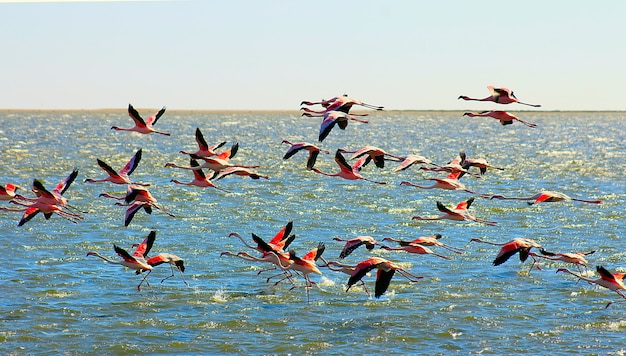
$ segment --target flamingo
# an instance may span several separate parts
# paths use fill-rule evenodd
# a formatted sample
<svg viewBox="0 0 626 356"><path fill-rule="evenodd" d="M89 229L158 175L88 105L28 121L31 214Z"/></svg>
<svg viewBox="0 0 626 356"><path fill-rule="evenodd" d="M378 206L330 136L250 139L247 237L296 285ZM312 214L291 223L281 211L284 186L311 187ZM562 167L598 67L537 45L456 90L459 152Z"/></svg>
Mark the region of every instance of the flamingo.
<svg viewBox="0 0 626 356"><path fill-rule="evenodd" d="M445 178L425 178L436 182L432 185L428 186L421 186L408 181L402 181L399 185L406 185L418 188L425 189L433 189L456 190L460 190L476 195L485 197L489 197L488 195L480 194L467 189L465 185L459 181L459 177L464 173L462 172L454 172L456 173L451 173Z"/></svg>
<svg viewBox="0 0 626 356"><path fill-rule="evenodd" d="M157 255L146 259L146 263L153 267L153 268L164 263L169 264L171 269L171 275L162 279L161 283L166 280L170 278L174 277L174 266L178 270L185 285L189 286L189 283L185 279L183 273L185 271L184 260L178 256L174 254L166 253L161 253ZM137 275L141 273L140 271L136 271Z"/></svg>
<svg viewBox="0 0 626 356"><path fill-rule="evenodd" d="M133 120L136 125L130 128L125 128L116 126L112 126L111 128L119 131L132 131L144 134L156 133L167 136L170 136L170 133L158 131L153 128L153 126L166 111L166 107L164 107L144 121L136 109L130 104L128 106L128 114Z"/></svg>
<svg viewBox="0 0 626 356"><path fill-rule="evenodd" d="M367 155L367 158L363 165L364 166L368 164L372 159L378 168L384 168L385 160L389 160L401 162L404 158L389 153L377 147L369 145L366 146L358 150L354 151L350 151L343 149L339 149L343 153L352 153L353 155L350 159L352 160L357 159L363 156ZM385 156L391 157L391 159L385 159Z"/></svg>
<svg viewBox="0 0 626 356"><path fill-rule="evenodd" d="M326 267L332 271L341 272L350 276L353 274L356 269L357 265L351 265L345 264L335 261L327 261L322 257L319 258L325 263L321 267ZM368 297L372 297L364 281L359 279L359 284L362 286Z"/></svg>
<svg viewBox="0 0 626 356"><path fill-rule="evenodd" d="M228 168L232 167L249 168L259 168L259 166L252 166L238 165L230 163L227 158L209 157L202 157L191 154L190 157L196 159L202 159L206 162L198 166L180 166L176 164L169 162L165 163L165 167L170 167L189 170L199 170L207 168L216 172Z"/></svg>
<svg viewBox="0 0 626 356"><path fill-rule="evenodd" d="M377 106L365 103L359 100L354 99L347 96L347 95L340 96L334 97L328 100L324 100L320 102L301 101L301 105L312 105L319 104L326 108L326 112L335 110L347 113L349 112L353 105L359 105L371 109L379 111L383 110L385 108L382 106Z"/></svg>
<svg viewBox="0 0 626 356"><path fill-rule="evenodd" d="M589 203L594 204L598 204L602 203L602 200L592 200L580 199L572 198L565 194L560 192L550 191L541 191L533 196L527 197L507 197L500 195L494 195L490 197L490 199L511 200L519 200L528 201L527 204L532 205L536 203L547 202L574 201Z"/></svg>
<svg viewBox="0 0 626 356"><path fill-rule="evenodd" d="M465 112L462 116L477 117L491 117L499 121L503 125L508 125L513 124L514 121L517 121L529 127L534 128L538 125L520 119L514 115L505 111L495 110L490 111L483 111L479 113Z"/></svg>
<svg viewBox="0 0 626 356"><path fill-rule="evenodd" d="M166 209L157 204L157 200L145 187L133 185L129 185L128 188L127 193L124 199L126 203L116 203L116 205L124 206L128 207L125 214L124 226L127 227L130 223L136 213L143 208L148 214L151 214L153 208L157 209L172 217L176 217Z"/></svg>
<svg viewBox="0 0 626 356"><path fill-rule="evenodd" d="M16 194L16 190L20 189L24 189L16 185L9 183L8 183L4 186L0 186L0 200L5 200L9 201L15 198L19 198L22 197L18 194Z"/></svg>
<svg viewBox="0 0 626 356"><path fill-rule="evenodd" d="M407 155L397 168L393 171L398 172L403 171L409 168L415 164L425 164L429 165L438 166L438 165L434 163L429 159L423 156L419 155Z"/></svg>
<svg viewBox="0 0 626 356"><path fill-rule="evenodd" d="M145 186L151 185L147 183L142 183L132 182L129 177L134 171L138 165L141 160L142 154L142 149L139 149L133 156L125 165L119 172L115 171L110 165L99 159L96 160L101 169L108 173L108 177L101 179L90 179L92 178L85 179L85 182L95 183L98 182L110 182L116 184L129 184Z"/></svg>
<svg viewBox="0 0 626 356"><path fill-rule="evenodd" d="M535 104L530 104L519 101L511 90L506 88L498 88L491 86L487 87L491 94L491 95L487 97L481 99L471 98L467 96L459 96L458 99L478 101L490 101L501 104L519 103L520 104L535 107L541 107L541 105Z"/></svg>
<svg viewBox="0 0 626 356"><path fill-rule="evenodd" d="M397 243L401 246L405 246L413 244L418 244L424 246L439 246L443 248L447 249L458 254L463 254L460 250L451 246L444 244L438 240L442 238L442 234L437 234L430 236L422 236L415 239L411 241L400 240L389 237L383 239L383 241L392 241Z"/></svg>
<svg viewBox="0 0 626 356"><path fill-rule="evenodd" d="M438 217L432 217L428 218L419 216L415 216L411 219L416 220L440 220L445 219L458 221L469 220L493 226L498 223L495 222L479 219L472 215L468 210L475 198L473 197L465 201L459 203L455 208L451 209L444 206L441 202L437 201L437 206L439 211L444 213Z"/></svg>
<svg viewBox="0 0 626 356"><path fill-rule="evenodd" d="M304 142L299 142L293 143L287 140L283 140L282 143L288 144L290 147L283 157L284 160L289 159L298 152L302 150L308 151L308 157L306 165L307 170L311 170L314 166L317 158L320 152L327 154L331 153L327 150L323 150L316 146L312 144Z"/></svg>
<svg viewBox="0 0 626 356"><path fill-rule="evenodd" d="M343 259L349 255L355 250L359 247L363 245L369 250L373 250L378 243L372 236L358 236L351 239L343 239L339 237L334 237L333 240L342 242L346 242L339 256L339 259Z"/></svg>
<svg viewBox="0 0 626 356"><path fill-rule="evenodd" d="M481 158L474 159L468 158L466 157L462 165L463 169L469 170L470 167L475 167L479 168L481 176L485 174L487 170L487 168L490 168L500 170L504 170L504 168L494 166L488 163L485 159Z"/></svg>
<svg viewBox="0 0 626 356"><path fill-rule="evenodd" d="M344 112L338 111L330 111L323 114L314 114L306 112L301 115L303 116L314 117L318 117L322 116L323 120L320 128L318 140L321 142L326 138L336 124L340 129L345 130L350 120L368 124L368 121L364 120L357 119L356 116L365 116L368 114L348 114Z"/></svg>
<svg viewBox="0 0 626 356"><path fill-rule="evenodd" d="M225 141L221 142L215 145L209 146L206 141L200 129L196 127L195 135L195 139L198 146L198 150L194 152L180 151L180 153L190 155L192 154L197 156L204 157L210 157L218 154L214 151L227 143Z"/></svg>
<svg viewBox="0 0 626 356"><path fill-rule="evenodd" d="M230 175L234 175L244 177L249 177L253 179L257 180L261 178L265 179L269 179L269 176L260 174L252 169L240 166L232 166L215 172L211 179L219 180L225 177Z"/></svg>
<svg viewBox="0 0 626 356"><path fill-rule="evenodd" d="M388 288L391 280L396 271L411 282L416 282L424 277L420 276L416 276L412 274L388 260L378 257L373 257L357 264L354 271L348 280L346 292L357 282L361 280L368 272L376 268L378 270L377 273L375 288L375 298L378 298L384 294Z"/></svg>
<svg viewBox="0 0 626 356"><path fill-rule="evenodd" d="M466 156L465 152L461 151L455 158L448 163L444 165L435 165L435 168L429 167L420 167L420 169L427 171L443 172L456 173L463 173L457 177L459 178L465 174L468 174L479 177L478 175L470 172L466 169L463 166Z"/></svg>
<svg viewBox="0 0 626 356"><path fill-rule="evenodd" d="M595 253L595 250L584 252L560 253L555 253L549 252L542 248L540 251L541 254L530 253L535 257L538 257L554 261L561 261L566 263L570 263L576 265L580 273L582 273L581 266L583 266L587 272L588 261L585 256Z"/></svg>
<svg viewBox="0 0 626 356"><path fill-rule="evenodd" d="M216 189L221 190L225 192L229 192L226 190L218 187L210 180L206 176L204 172L200 169L201 170L193 170L194 180L187 182L183 182L176 179L172 179L171 182L181 185L195 186L200 187L212 187ZM190 166L193 167L200 166L195 158L190 158Z"/></svg>
<svg viewBox="0 0 626 356"><path fill-rule="evenodd" d="M380 181L376 181L370 180L362 176L359 172L363 164L367 157L363 157L356 162L351 166L347 162L345 158L338 149L335 155L335 161L340 168L340 172L332 174L324 172L316 168L312 169L314 172L328 176L335 176L343 178L349 180L357 180L361 179L367 181L378 184L386 184L386 182Z"/></svg>
<svg viewBox="0 0 626 356"><path fill-rule="evenodd" d="M407 244L402 244L398 247L390 247L384 245L380 247L389 251L404 251L408 253L419 254L431 254L438 257L449 260L453 260L450 257L436 253L429 248L425 246L415 243L409 243ZM383 241L388 241L393 239L388 238L384 238Z"/></svg>
<svg viewBox="0 0 626 356"><path fill-rule="evenodd" d="M11 203L23 206L23 208L11 211L25 211L17 226L22 226L29 221L41 211L47 221L54 213L74 223L83 219L82 215L64 209L75 209L69 205L66 198L62 196L74 181L78 174L78 170L74 169L67 177L57 184L52 191L48 191L40 180L34 180L32 189L37 198L27 198L23 197L19 199L27 202L12 200Z"/></svg>
<svg viewBox="0 0 626 356"><path fill-rule="evenodd" d="M591 284L595 284L614 291L623 298L626 299L626 295L621 290L626 290L626 286L624 283L624 273L612 273L602 266L596 266L596 271L600 274L600 278L596 279L591 279L575 273L566 268L559 268L555 273L561 272L565 272L570 274L578 278L578 279L586 281ZM605 308L608 308L613 302L608 302Z"/></svg>
<svg viewBox="0 0 626 356"><path fill-rule="evenodd" d="M533 240L528 238L515 238L512 240L505 243L496 243L476 238L472 238L469 242L479 242L498 246L502 246L498 254L494 260L492 265L497 266L502 264L505 262L511 257L517 253L519 253L520 262L525 262L530 255L535 261L534 255L531 255L530 250L533 248L537 248L542 249L542 246Z"/></svg>
<svg viewBox="0 0 626 356"><path fill-rule="evenodd" d="M322 275L321 271L317 268L316 262L322 255L325 249L324 243L320 242L317 247L308 252L300 258L296 254L294 250L289 250L289 259L293 262L287 266L283 266L280 260L278 266L284 270L293 270L299 272L304 278L306 282L305 288L306 290L308 303L310 303L310 289L315 283L311 281L309 275L312 273ZM296 288L293 285L291 289ZM270 253L274 254L276 253L272 252Z"/></svg>
<svg viewBox="0 0 626 356"><path fill-rule="evenodd" d="M108 263L113 264L121 265L131 269L135 270L137 274L141 274L143 277L137 288L139 292L144 281L151 288L152 288L147 279L153 268L154 267L146 262L146 257L153 245L156 235L156 231L151 231L141 244L140 243L131 255L124 249L114 244L114 251L123 259L118 261L112 260L99 254L98 252L92 251L87 252L87 256L96 256ZM143 271L149 271L144 277L143 275Z"/></svg>

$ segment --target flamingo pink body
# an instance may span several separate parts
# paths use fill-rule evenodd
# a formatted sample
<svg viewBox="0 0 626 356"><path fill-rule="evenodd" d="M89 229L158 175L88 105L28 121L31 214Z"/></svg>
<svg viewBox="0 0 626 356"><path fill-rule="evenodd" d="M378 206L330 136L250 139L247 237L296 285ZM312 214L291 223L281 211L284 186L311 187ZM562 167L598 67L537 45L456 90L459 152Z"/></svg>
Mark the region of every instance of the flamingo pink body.
<svg viewBox="0 0 626 356"><path fill-rule="evenodd" d="M475 98L471 98L467 96L459 96L458 100L459 99L475 101L489 101L501 104L519 103L519 104L536 107L540 107L542 105L534 104L530 104L519 101L514 94L512 90L505 88L498 88L491 86L487 87L491 94L490 96L480 99Z"/></svg>
<svg viewBox="0 0 626 356"><path fill-rule="evenodd" d="M469 199L458 204L454 209L450 209L444 206L441 202L437 201L438 210L444 213L438 217L433 217L427 218L419 216L414 216L412 220L445 220L443 219L458 221L469 220L490 225L496 225L497 223L476 218L476 217L469 212L469 208L475 199L473 197Z"/></svg>
<svg viewBox="0 0 626 356"><path fill-rule="evenodd" d="M513 124L514 121L517 121L527 126L532 128L537 127L537 125L520 119L514 115L504 111L494 110L489 111L485 111L478 113L467 112L463 114L464 116L475 117L490 117L495 119L499 121L503 125L508 125Z"/></svg>
<svg viewBox="0 0 626 356"><path fill-rule="evenodd" d="M133 119L135 126L128 128L114 126L110 128L120 131L129 131L136 132L142 134L158 133L166 136L170 136L170 133L158 131L153 128L153 126L165 112L166 108L164 107L156 113L145 120L141 117L137 110L130 104L128 106L128 112L129 116Z"/></svg>

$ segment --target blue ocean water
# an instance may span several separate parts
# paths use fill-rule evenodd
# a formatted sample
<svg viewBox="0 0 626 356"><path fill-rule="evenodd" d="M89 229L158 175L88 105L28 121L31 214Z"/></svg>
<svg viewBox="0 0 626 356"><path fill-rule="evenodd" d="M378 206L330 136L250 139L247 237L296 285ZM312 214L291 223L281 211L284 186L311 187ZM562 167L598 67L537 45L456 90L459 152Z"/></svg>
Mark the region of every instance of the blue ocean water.
<svg viewBox="0 0 626 356"><path fill-rule="evenodd" d="M166 113L156 125L173 136L146 135L110 130L111 125L130 126L131 121L123 110L118 113L76 112L6 112L0 114L0 151L4 160L0 184L13 183L29 189L35 178L51 189L77 167L80 175L64 195L77 208L88 212L77 225L56 215L47 221L41 215L18 228L21 213L0 211L2 262L0 266L0 353L7 354L141 353L146 354L346 354L384 352L391 354L572 354L623 354L626 350L624 302L615 292L577 280L572 276L555 272L563 263L544 261L533 272L515 256L500 267L491 265L499 247L468 242L473 237L502 243L518 237L532 238L552 252L597 251L588 257L590 277L596 278L595 265L602 265L613 271L626 271L624 232L626 129L622 112L516 112L519 117L539 125L534 129L517 123L503 127L493 119L464 117L458 112L371 112L368 125L352 121L344 131L335 128L320 146L332 152L339 148L354 150L370 144L400 156L417 153L443 165L464 150L469 157L482 157L505 170L490 170L482 177L462 177L468 189L487 194L530 196L541 190L560 191L572 197L604 200L600 205L569 201L528 206L525 202L476 198L470 209L477 217L497 222L496 227L470 222L412 220L412 215L437 216L436 200L450 207L472 196L464 191L424 190L398 184L405 180L424 185L445 174L412 169L395 173L396 162L387 162L383 170L368 164L361 173L368 178L388 182L382 185L319 175L305 169L306 154L300 153L288 160L281 159L288 147L281 140L317 142L320 119L299 117L299 113ZM252 243L251 232L268 240L290 220L297 236L291 246L300 256L324 241L326 260L337 260L343 244L331 239L370 235L381 241L385 236L409 240L425 235L442 234L442 242L465 250L459 255L433 247L454 260L395 251L358 249L344 261L353 264L373 256L387 258L424 279L412 284L397 274L382 298L368 297L358 284L345 293L348 276L322 267L307 301L303 278L296 278L298 288L265 282L272 272L257 273L268 266L221 255L223 251L255 253L229 234L235 231ZM232 163L260 166L257 170L270 180L227 177L215 183L228 191L174 185L170 179L192 180L191 172L164 167L167 161L187 166L189 161L179 150L195 151L194 130L200 128L209 143L227 141L225 148L238 141L240 148ZM123 226L125 208L97 195L103 192L122 195L127 187L105 183L85 183L84 178L103 178L106 174L95 164L98 157L119 170L140 147L144 155L132 178L151 184L150 191L175 218L156 210L150 215L139 212L128 227ZM171 272L167 265L158 266L148 277L157 297L145 286L138 292L139 275L85 254L92 250L116 260L113 243L129 250L152 230L158 232L152 253L171 252L185 259L188 288L177 275L160 283ZM329 173L338 171L332 154L319 156L316 167ZM363 279L371 291L374 287L375 272Z"/></svg>

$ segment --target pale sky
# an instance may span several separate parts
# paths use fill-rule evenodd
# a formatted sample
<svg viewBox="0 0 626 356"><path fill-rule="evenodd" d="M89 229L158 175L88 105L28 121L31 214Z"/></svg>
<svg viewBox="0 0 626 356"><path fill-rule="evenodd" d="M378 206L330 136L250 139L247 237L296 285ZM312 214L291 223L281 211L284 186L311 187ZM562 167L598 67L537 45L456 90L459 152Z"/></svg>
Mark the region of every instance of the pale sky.
<svg viewBox="0 0 626 356"><path fill-rule="evenodd" d="M513 104L507 106L458 100L458 96L487 97L489 85L511 88L521 101L541 104L544 110L626 110L626 1L527 0L521 1L417 1L370 1L366 0L334 1L190 0L186 1L108 1L38 2L0 1L0 109L80 109L125 108L131 102L135 107L202 110L297 110L301 100L318 100L343 94L390 109L437 110L491 109L495 106L503 110L538 110Z"/></svg>

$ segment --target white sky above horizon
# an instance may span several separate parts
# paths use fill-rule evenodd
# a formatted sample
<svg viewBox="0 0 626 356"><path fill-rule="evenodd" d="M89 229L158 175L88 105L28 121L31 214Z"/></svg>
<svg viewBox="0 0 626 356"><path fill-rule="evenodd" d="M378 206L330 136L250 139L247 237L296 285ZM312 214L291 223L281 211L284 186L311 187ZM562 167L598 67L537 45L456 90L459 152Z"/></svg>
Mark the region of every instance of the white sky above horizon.
<svg viewBox="0 0 626 356"><path fill-rule="evenodd" d="M466 1L298 1L197 1L0 1L0 41L3 45L0 93L0 109L83 109L124 108L130 103L138 107L198 110L298 110L301 100L317 100L343 94L392 110L485 110L495 108L509 111L538 109L512 104L507 106L458 100L459 94L481 98L489 95L487 85L511 88L521 101L542 104L542 110L626 110L626 49L623 38L626 33L626 2L614 0L600 2L531 0L522 2Z"/></svg>

